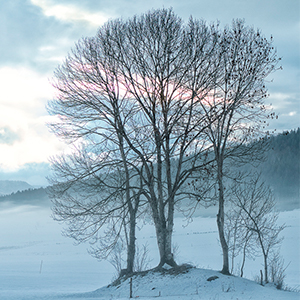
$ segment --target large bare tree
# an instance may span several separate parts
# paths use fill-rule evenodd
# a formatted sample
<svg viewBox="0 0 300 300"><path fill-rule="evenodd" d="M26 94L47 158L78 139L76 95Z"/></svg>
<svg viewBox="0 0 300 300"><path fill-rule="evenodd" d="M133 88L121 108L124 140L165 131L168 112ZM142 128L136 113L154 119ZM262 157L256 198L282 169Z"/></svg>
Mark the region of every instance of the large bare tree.
<svg viewBox="0 0 300 300"><path fill-rule="evenodd" d="M122 135L123 129L130 115L135 113L134 108L122 90L123 86L118 82L117 65L108 57L103 54L105 50L97 50L100 54L97 58L92 48L94 44L92 39L83 39L76 46L63 65L56 70L54 85L58 92L57 98L48 104L49 113L57 116L57 120L49 125L55 134L71 143L75 149L71 154L53 159L54 175L51 180L52 184L51 195L54 200L54 214L56 219L68 222L69 226L68 231L70 236L81 242L91 237L97 241L101 240L102 256L106 256L108 250L112 249L126 225L130 223L127 262L127 269L129 273L133 271L133 266L135 250L135 229L136 217L140 196L139 191L130 185L140 186L136 177L130 169L130 165L134 158L130 156ZM106 238L96 238L100 229L107 224L111 225Z"/></svg>
<svg viewBox="0 0 300 300"><path fill-rule="evenodd" d="M50 124L55 134L74 143L81 141L89 156L88 160L83 159L84 169L75 158L75 166L70 169L68 164L54 163L59 166L54 189L65 186L69 187L71 183L80 181L81 185L89 185L87 178L96 178L100 187L111 184L104 175L119 167L125 176L121 185L110 187L107 197L114 204L115 198L110 196L121 189L126 195L124 203L129 212L133 211L133 220L137 207L132 204L137 195L148 201L156 230L160 258L159 267L166 263L172 266L176 265L172 252L172 238L175 200L184 183L192 176L208 169L210 164L207 153L210 147L203 138L207 124L202 122L206 119L200 102L213 87L216 69L212 62L217 43L217 28L192 19L186 24L170 10L163 9L152 11L126 21L118 20L110 21L100 28L95 37L82 39L55 74L58 97L49 103L49 113L58 116L58 121ZM61 202L54 202L56 207L54 211L57 215L64 215L66 197ZM86 216L91 209L79 204ZM64 175L65 171L71 173L70 178ZM94 207L102 209L97 202Z"/></svg>
<svg viewBox="0 0 300 300"><path fill-rule="evenodd" d="M179 18L170 10L159 10L131 19L126 24L110 23L107 32L99 31L98 38L104 39L111 52L110 55L116 58L121 70L121 76L128 91L140 109L140 114L136 114L138 121L134 120L133 127L139 129L138 133L130 131L124 132L124 137L130 148L138 157L143 167L143 178L148 191L144 194L148 200L156 229L157 239L160 255L160 267L165 263L176 265L172 254L171 243L174 219L174 205L176 195L182 185L193 173L198 172L208 165L203 153L208 150L206 143L202 138L205 126L203 122L204 118L201 105L199 103L199 94L203 99L212 87L213 79L216 69L212 67L211 62L216 45L215 33L216 29L212 26L208 27L205 23L192 20L185 26Z"/></svg>
<svg viewBox="0 0 300 300"><path fill-rule="evenodd" d="M211 174L212 162L216 160L217 182L219 189L219 211L217 220L224 256L223 273L228 273L228 249L224 235L224 186L223 182L225 157L244 157L246 135L252 132L254 119L260 120L265 111L262 101L266 94L264 79L275 68L276 56L270 42L263 38L260 33L246 27L239 20L231 27L221 32L217 24L208 26L205 22L191 19L186 24L170 9L160 9L126 20L111 20L101 27L95 37L81 39L66 60L55 72L57 96L48 106L50 113L58 117L51 124L54 133L75 145L81 144L78 157L73 155L70 163L65 157L53 164L58 171L53 186L55 199L64 194L59 203L55 202L55 214L64 217L64 209L71 213L64 220L78 216L72 205L64 206L71 198L67 192L80 183L82 194L89 189L92 182L106 193L104 199L100 191L93 207L95 214L107 202L111 208L116 206L123 212L117 216L128 215L131 230L128 255L134 253L134 233L136 213L141 199L147 201L154 221L160 257L159 268L165 264L176 266L172 251L172 238L175 203L185 193L184 186L190 180ZM87 216L92 210L86 203L76 199L78 205L84 212L83 216ZM118 184L111 185L111 181L116 175ZM114 220L115 209L107 213ZM115 194L122 195L122 202L116 200ZM127 271L133 270L129 263ZM187 192L196 198L196 193Z"/></svg>
<svg viewBox="0 0 300 300"><path fill-rule="evenodd" d="M219 34L218 51L216 58L218 72L216 73L214 89L206 99L202 101L208 127L206 131L208 139L212 145L216 164L215 171L219 208L217 216L217 223L223 254L223 264L222 273L229 274L228 247L224 232L224 223L225 187L224 178L228 173L228 166L237 163L253 162L262 158L266 144L263 139L254 143L252 142L262 137L262 133L267 125L268 118L275 118L274 113L269 110L264 101L267 96L266 78L274 71L279 60L272 44L272 37L269 41L259 31L245 25L243 20L234 20L231 27L227 27Z"/></svg>

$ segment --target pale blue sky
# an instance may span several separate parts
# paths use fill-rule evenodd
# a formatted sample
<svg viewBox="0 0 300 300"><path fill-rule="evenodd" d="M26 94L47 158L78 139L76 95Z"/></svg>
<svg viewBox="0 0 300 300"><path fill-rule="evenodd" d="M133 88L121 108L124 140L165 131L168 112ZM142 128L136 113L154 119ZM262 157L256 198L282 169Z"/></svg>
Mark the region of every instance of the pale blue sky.
<svg viewBox="0 0 300 300"><path fill-rule="evenodd" d="M177 14L186 20L191 15L196 18L201 18L209 22L219 20L222 26L230 23L233 18L245 18L246 24L259 28L266 37L273 35L278 54L282 59L283 70L272 75L268 84L270 95L268 102L273 104L275 110L279 115L279 119L270 125L279 131L292 129L300 127L300 0L214 0L210 1L204 0L155 0L149 1L121 0L0 0L0 136L0 179L20 176L15 179L22 179L27 169L34 173L33 166L37 166L41 163L43 167L36 168L42 179L48 157L55 154L64 149L64 145L48 132L45 123L49 118L45 109L46 101L53 98L54 92L49 82L54 70L67 54L76 41L82 37L95 35L97 28L109 19L118 17L127 18L135 14L139 14L153 8L172 7ZM36 184L45 183L44 179L38 180L36 175L31 183Z"/></svg>

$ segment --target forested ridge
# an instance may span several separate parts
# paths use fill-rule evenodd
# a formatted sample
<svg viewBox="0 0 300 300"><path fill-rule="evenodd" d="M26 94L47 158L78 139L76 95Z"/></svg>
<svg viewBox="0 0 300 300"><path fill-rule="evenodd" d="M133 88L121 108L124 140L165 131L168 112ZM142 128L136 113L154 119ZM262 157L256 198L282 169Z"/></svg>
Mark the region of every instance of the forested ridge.
<svg viewBox="0 0 300 300"><path fill-rule="evenodd" d="M29 204L42 205L49 204L49 199L47 193L47 188L46 188L40 187L42 188L32 188L21 191L19 191L6 195L0 197L0 202L10 202L14 204Z"/></svg>
<svg viewBox="0 0 300 300"><path fill-rule="evenodd" d="M270 145L270 149L266 155L266 161L262 163L260 167L265 181L271 186L274 191L276 197L283 198L281 197L293 198L297 198L299 203L300 168L300 127L299 129L284 132L281 134L271 136Z"/></svg>
<svg viewBox="0 0 300 300"><path fill-rule="evenodd" d="M280 208L290 210L288 209L299 208L300 204L299 198L300 174L300 127L299 129L284 132L279 134L270 136L270 147L266 154L266 158L257 168L257 170L262 172L262 176L266 184L270 185L275 195L276 200L280 202ZM47 195L47 188L32 188L25 190L16 192L9 195L0 196L0 202L27 203L33 203L43 205L49 202L49 199ZM292 205L292 207L285 207L285 204Z"/></svg>

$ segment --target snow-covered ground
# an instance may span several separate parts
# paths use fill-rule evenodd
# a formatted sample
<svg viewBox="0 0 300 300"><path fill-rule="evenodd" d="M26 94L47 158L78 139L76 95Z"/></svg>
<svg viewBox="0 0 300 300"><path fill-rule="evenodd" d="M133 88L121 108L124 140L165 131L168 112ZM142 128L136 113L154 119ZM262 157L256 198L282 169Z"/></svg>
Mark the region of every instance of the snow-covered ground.
<svg viewBox="0 0 300 300"><path fill-rule="evenodd" d="M124 293L119 289L115 293L113 289L104 288L93 293L89 293L109 284L115 275L115 271L111 265L105 261L98 262L87 253L88 245L74 246L73 241L60 235L63 226L52 220L50 208L29 206L8 206L1 203L0 208L0 299L8 300L37 299L86 299L111 299L128 298L128 283L125 283ZM211 218L196 217L187 227L187 221L176 217L174 237L174 244L180 246L175 254L177 262L193 264L201 269L192 269L189 273L176 277L155 277L152 273L142 279L134 280L134 297L139 296L144 300L160 294L162 299L300 299L300 293L281 292L272 288L262 287L250 281L230 276L224 276L211 270L220 270L222 263L221 250L218 243L218 237L215 219ZM285 282L290 288L300 289L300 210L281 212L279 223L286 223L287 227L283 232L285 237L281 248L281 252L286 264L291 263L287 269ZM141 244L148 243L153 266L157 265L158 259L154 231L151 225L145 224L138 233L138 239ZM252 280L262 268L262 259L258 258L254 261L247 261L245 268L245 277ZM220 278L211 282L205 281L212 274L218 274Z"/></svg>
<svg viewBox="0 0 300 300"><path fill-rule="evenodd" d="M283 299L287 300L292 299L299 299L300 294L291 292L279 291L274 287L263 287L250 280L232 276L226 276L212 270L196 269L190 269L187 273L178 275L165 275L150 273L143 277L138 276L133 278L132 283L132 298L152 299L157 297L162 300L177 299L188 299L192 300L201 299L265 299ZM101 297L101 299L128 299L130 289L128 280L116 287L102 288L92 293L88 293L81 295L88 297ZM210 281L207 280L217 278Z"/></svg>

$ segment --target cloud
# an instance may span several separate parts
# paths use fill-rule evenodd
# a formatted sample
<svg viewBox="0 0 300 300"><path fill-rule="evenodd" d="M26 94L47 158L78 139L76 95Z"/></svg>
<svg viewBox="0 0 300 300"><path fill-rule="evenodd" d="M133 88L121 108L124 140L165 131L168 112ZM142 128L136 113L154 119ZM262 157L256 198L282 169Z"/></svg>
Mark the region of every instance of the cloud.
<svg viewBox="0 0 300 300"><path fill-rule="evenodd" d="M22 139L14 140L13 143L0 143L0 168L7 170L12 171L16 170L20 168L24 165L30 163L47 163L50 156L57 154L63 151L66 146L60 142L57 138L49 133L44 123L40 121L35 123L27 124L27 129L22 131Z"/></svg>
<svg viewBox="0 0 300 300"><path fill-rule="evenodd" d="M46 73L53 70L67 53L77 40L83 36L95 35L96 30L96 26L85 26L90 23L80 21L76 22L67 22L62 19L45 15L41 7L33 4L29 1L19 0L12 0L8 1L0 1L0 43L1 47L0 66L5 66L31 68L36 70L41 73Z"/></svg>
<svg viewBox="0 0 300 300"><path fill-rule="evenodd" d="M53 96L53 89L48 80L48 76L39 74L39 73L29 69L21 67L16 68L10 67L4 67L0 69L1 94L0 95L0 123L4 121L6 122L19 123L18 120L21 114L31 116L41 113L41 110L45 111L44 106L47 99L51 99Z"/></svg>
<svg viewBox="0 0 300 300"><path fill-rule="evenodd" d="M31 185L34 186L44 186L48 185L48 180L47 182L46 176L49 176L51 172L49 163L28 163L23 165L23 166L16 170L12 170L2 169L0 166L0 180L18 180L25 181Z"/></svg>
<svg viewBox="0 0 300 300"><path fill-rule="evenodd" d="M15 142L20 140L21 139L19 134L9 128L10 127L5 126L5 127L0 128L0 144L2 144L13 145L14 143Z"/></svg>
<svg viewBox="0 0 300 300"><path fill-rule="evenodd" d="M290 116L294 116L298 113L295 111L290 112L288 115Z"/></svg>
<svg viewBox="0 0 300 300"><path fill-rule="evenodd" d="M274 111L279 117L278 119L270 120L270 129L275 129L279 132L298 128L300 125L300 108L299 93L288 92L277 92L271 93L270 97L267 101L267 103L271 103Z"/></svg>
<svg viewBox="0 0 300 300"><path fill-rule="evenodd" d="M38 73L24 68L16 68L6 67L0 69L1 94L0 95L0 164L1 168L14 169L18 168L24 164L34 162L47 162L49 156L59 152L63 149L64 145L53 135L49 131L45 124L48 118L45 106L48 99L52 99L54 92L46 76L42 76Z"/></svg>
<svg viewBox="0 0 300 300"><path fill-rule="evenodd" d="M97 27L101 25L107 21L110 17L100 12L93 12L85 10L75 5L69 4L57 4L53 1L47 0L31 0L31 3L41 8L43 12L47 17L52 16L60 20L67 22L85 22L93 26Z"/></svg>
<svg viewBox="0 0 300 300"><path fill-rule="evenodd" d="M38 46L45 43L47 41L51 43L54 38L51 33L51 27L53 31L58 31L58 24L50 20L40 17L43 16L39 13L39 9L27 4L27 1L17 0L13 0L11 1L0 1L0 19L1 37L0 35L1 51L0 64L10 65L32 63L35 59L38 53Z"/></svg>

